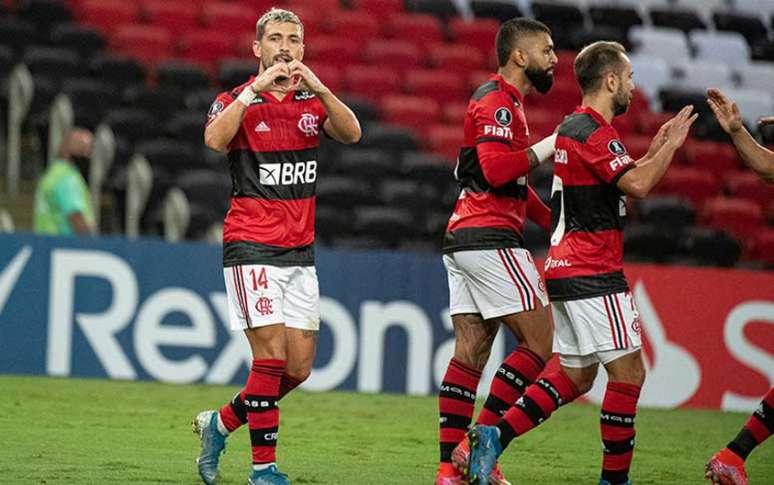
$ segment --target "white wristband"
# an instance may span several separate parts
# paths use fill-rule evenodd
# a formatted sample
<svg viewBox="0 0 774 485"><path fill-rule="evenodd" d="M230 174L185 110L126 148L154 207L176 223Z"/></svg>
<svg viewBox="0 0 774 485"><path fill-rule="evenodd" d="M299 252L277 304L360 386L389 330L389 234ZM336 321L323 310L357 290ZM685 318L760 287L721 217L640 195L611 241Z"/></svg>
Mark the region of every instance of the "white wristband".
<svg viewBox="0 0 774 485"><path fill-rule="evenodd" d="M536 143L529 148L534 152L538 159L539 163L542 163L546 161L554 154L555 148L555 143L557 135L558 134L554 133L553 134Z"/></svg>
<svg viewBox="0 0 774 485"><path fill-rule="evenodd" d="M246 106L249 106L256 97L257 93L249 86L245 87L236 99Z"/></svg>

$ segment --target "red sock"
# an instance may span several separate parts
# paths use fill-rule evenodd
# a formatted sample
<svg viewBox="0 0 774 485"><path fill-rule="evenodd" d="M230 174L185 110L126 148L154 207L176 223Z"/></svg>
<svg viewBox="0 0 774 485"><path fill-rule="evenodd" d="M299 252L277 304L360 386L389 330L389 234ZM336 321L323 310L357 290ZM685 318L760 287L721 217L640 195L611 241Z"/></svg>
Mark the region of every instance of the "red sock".
<svg viewBox="0 0 774 485"><path fill-rule="evenodd" d="M750 417L737 437L727 447L745 461L752 450L774 433L774 388L772 388L761 402L756 410Z"/></svg>
<svg viewBox="0 0 774 485"><path fill-rule="evenodd" d="M523 346L520 346L507 357L498 369L490 388L489 394L477 420L477 424L490 425L495 425L505 413L518 399L529 385L533 383L545 366L545 362L535 353Z"/></svg>
<svg viewBox="0 0 774 485"><path fill-rule="evenodd" d="M283 374L280 384L279 393L279 399L281 399L291 391L300 385L303 381L295 379L287 374Z"/></svg>
<svg viewBox="0 0 774 485"><path fill-rule="evenodd" d="M231 401L222 406L219 412L222 421L227 430L231 433L247 422L247 409L245 405L245 391L243 389L233 397Z"/></svg>
<svg viewBox="0 0 774 485"><path fill-rule="evenodd" d="M635 437L635 420L636 410L641 388L633 384L617 382L608 382L606 392L603 400L600 418L601 434L603 445L603 455L602 478L613 484L626 483L633 454Z"/></svg>
<svg viewBox="0 0 774 485"><path fill-rule="evenodd" d="M276 462L276 449L279 421L278 395L280 383L286 361L270 359L257 359L253 361L245 390L245 402L252 449L253 464L260 464Z"/></svg>
<svg viewBox="0 0 774 485"><path fill-rule="evenodd" d="M529 431L550 417L553 412L561 406L570 402L577 398L580 394L577 388L570 378L561 370L557 372L544 377L528 387L524 393L514 406L510 407L503 417L497 424L500 431L500 440L503 450L516 437Z"/></svg>
<svg viewBox="0 0 774 485"><path fill-rule="evenodd" d="M481 376L481 372L465 365L453 357L450 362L440 388L439 397L440 431L440 463L451 462L451 452L463 439L471 421L475 404L476 390Z"/></svg>

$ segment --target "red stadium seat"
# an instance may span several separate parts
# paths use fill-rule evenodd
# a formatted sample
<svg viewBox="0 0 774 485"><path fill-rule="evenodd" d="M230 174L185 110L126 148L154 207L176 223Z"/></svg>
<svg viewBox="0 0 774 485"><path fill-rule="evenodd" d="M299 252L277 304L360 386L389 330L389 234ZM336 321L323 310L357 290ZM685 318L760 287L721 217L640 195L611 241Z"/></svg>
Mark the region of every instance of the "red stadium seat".
<svg viewBox="0 0 774 485"><path fill-rule="evenodd" d="M774 267L774 228L764 228L755 235L755 249L754 251L755 257L763 262L769 267Z"/></svg>
<svg viewBox="0 0 774 485"><path fill-rule="evenodd" d="M527 123L530 135L530 141L535 142L549 135L556 130L557 126L562 122L563 116L562 114L551 110L543 109L537 104L534 108L530 106L526 111Z"/></svg>
<svg viewBox="0 0 774 485"><path fill-rule="evenodd" d="M483 70L486 66L484 55L479 51L473 47L462 44L447 44L438 43L428 47L429 62L430 66L439 69L443 69L456 72L465 75L477 70Z"/></svg>
<svg viewBox="0 0 774 485"><path fill-rule="evenodd" d="M159 27L139 24L137 25L125 25L117 29L111 39L111 45L115 51L133 58L147 65L154 65L158 62L172 56L174 52L171 34L166 29Z"/></svg>
<svg viewBox="0 0 774 485"><path fill-rule="evenodd" d="M442 108L442 119L445 124L458 124L462 125L464 122L464 118L467 108L468 103L467 101L463 103L452 103L444 104Z"/></svg>
<svg viewBox="0 0 774 485"><path fill-rule="evenodd" d="M211 69L214 67L217 62L223 59L233 57L237 55L237 50L232 37L223 35L221 31L213 29L199 29L186 33L182 38L180 44L180 55L186 59Z"/></svg>
<svg viewBox="0 0 774 485"><path fill-rule="evenodd" d="M636 160L644 156L648 150L652 139L650 137L639 135L631 135L624 137L622 141L631 157Z"/></svg>
<svg viewBox="0 0 774 485"><path fill-rule="evenodd" d="M614 117L612 124L623 138L628 138L628 135L637 131L637 121L635 117L630 111L622 115Z"/></svg>
<svg viewBox="0 0 774 485"><path fill-rule="evenodd" d="M202 13L202 17L204 25L209 28L220 30L222 36L224 31L235 32L242 32L248 30L255 30L256 16L252 15L246 15L244 6L236 3L211 3L209 2L203 5Z"/></svg>
<svg viewBox="0 0 774 485"><path fill-rule="evenodd" d="M493 73L489 71L484 69L471 72L468 77L468 84L469 90L471 94L480 86L488 81L492 74Z"/></svg>
<svg viewBox="0 0 774 485"><path fill-rule="evenodd" d="M741 172L726 174L726 188L729 194L737 198L742 198L751 200L757 203L765 210L767 204L774 202L774 185L763 182L758 175L751 171L743 171Z"/></svg>
<svg viewBox="0 0 774 485"><path fill-rule="evenodd" d="M470 94L464 81L463 77L457 74L440 69L418 69L409 71L405 74L405 89L407 93L418 96L426 96L435 99L440 103L457 103L462 104Z"/></svg>
<svg viewBox="0 0 774 485"><path fill-rule="evenodd" d="M398 40L373 40L367 46L364 53L364 58L368 63L390 68L399 69L410 69L419 66L422 60L420 50L410 42Z"/></svg>
<svg viewBox="0 0 774 485"><path fill-rule="evenodd" d="M301 19L304 29L304 33L305 43L312 40L322 33L322 26L324 18L327 14L323 14L322 11L309 4L299 4L290 9ZM255 31L255 25L253 25L253 31Z"/></svg>
<svg viewBox="0 0 774 485"><path fill-rule="evenodd" d="M376 69L372 66L366 65L352 65L346 69L344 75L346 82L347 91L354 94L360 95L377 102L381 100L384 96L392 94L399 94L401 84L401 80L398 72L392 69Z"/></svg>
<svg viewBox="0 0 774 485"><path fill-rule="evenodd" d="M443 33L443 26L441 22L437 17L428 14L410 13L405 13L392 16L387 20L383 30L386 36L398 40L411 42L417 46L420 50L424 50L428 44L432 44L443 42L444 38Z"/></svg>
<svg viewBox="0 0 774 485"><path fill-rule="evenodd" d="M735 236L745 246L750 247L753 242L752 237L764 224L763 212L758 204L749 200L723 197L717 197L707 201L701 211L700 220L703 224L715 228L724 230Z"/></svg>
<svg viewBox="0 0 774 485"><path fill-rule="evenodd" d="M352 7L359 10L365 10L382 20L403 12L404 10L404 4L403 0L350 0L349 2Z"/></svg>
<svg viewBox="0 0 774 485"><path fill-rule="evenodd" d="M388 122L412 128L418 132L423 132L431 125L438 122L440 117L440 107L438 102L431 98L400 95L388 95L383 98L380 106L383 119Z"/></svg>
<svg viewBox="0 0 774 485"><path fill-rule="evenodd" d="M360 46L354 43L348 42L345 37L333 36L320 36L311 41L306 45L305 52L305 59L328 63L342 68L357 61L357 58L361 51Z"/></svg>
<svg viewBox="0 0 774 485"><path fill-rule="evenodd" d="M154 25L166 28L174 35L180 35L184 33L195 29L199 20L200 14L200 5L193 4L186 0L144 0L143 5L144 15L148 22Z"/></svg>
<svg viewBox="0 0 774 485"><path fill-rule="evenodd" d="M575 85L556 85L546 95L532 94L529 103L539 103L542 108L549 108L563 114L568 115L572 113L576 107L580 105L581 98L580 89Z"/></svg>
<svg viewBox="0 0 774 485"><path fill-rule="evenodd" d="M374 35L379 29L379 23L376 18L367 12L355 11L343 11L334 15L328 16L326 21L323 24L323 31L330 35L334 35L353 43L362 44L374 37Z"/></svg>
<svg viewBox="0 0 774 485"><path fill-rule="evenodd" d="M258 17L274 6L278 3L272 0L231 0L232 3L237 3L241 4L244 8L249 9L251 13L254 13L257 22ZM198 0L203 4L210 0Z"/></svg>
<svg viewBox="0 0 774 485"><path fill-rule="evenodd" d="M700 168L719 174L740 168L740 159L732 144L712 141L689 140L685 144L685 153L687 162Z"/></svg>
<svg viewBox="0 0 774 485"><path fill-rule="evenodd" d="M244 31L236 35L236 39L235 51L238 58L243 59L255 59L252 45L254 40L256 39L256 33L254 29L248 31Z"/></svg>
<svg viewBox="0 0 774 485"><path fill-rule="evenodd" d="M344 81L342 71L335 66L327 63L319 63L312 61L305 62L306 66L311 69L320 80L330 89L337 94L341 92L344 88Z"/></svg>
<svg viewBox="0 0 774 485"><path fill-rule="evenodd" d="M82 0L77 8L78 17L82 23L95 28L101 32L107 35L115 31L115 29L123 25L128 25L138 23L140 16L140 9L138 5L134 3L121 0Z"/></svg>
<svg viewBox="0 0 774 485"><path fill-rule="evenodd" d="M447 125L441 124L432 126L426 131L427 141L427 148L433 153L441 156L450 160L456 160L464 140L463 126L458 124L454 125Z"/></svg>
<svg viewBox="0 0 774 485"><path fill-rule="evenodd" d="M639 129L640 133L650 136L655 136L661 126L677 114L676 113L662 112L655 113L649 112L641 112L638 117L639 119Z"/></svg>
<svg viewBox="0 0 774 485"><path fill-rule="evenodd" d="M667 171L660 183L656 187L656 192L660 194L666 194L684 198L690 201L697 209L703 206L704 202L709 198L717 196L719 192L719 183L716 175L705 170L692 167L675 166L671 166Z"/></svg>
<svg viewBox="0 0 774 485"><path fill-rule="evenodd" d="M495 44L496 35L499 28L499 21L492 19L478 19L470 21L460 18L454 18L449 22L448 27L451 39L456 43L472 46L480 50L485 55L489 53Z"/></svg>
<svg viewBox="0 0 774 485"><path fill-rule="evenodd" d="M315 7L321 11L326 12L336 12L342 8L342 2L339 0L314 0ZM283 7L297 13L296 10L307 7L311 2L308 0L288 0L287 5Z"/></svg>

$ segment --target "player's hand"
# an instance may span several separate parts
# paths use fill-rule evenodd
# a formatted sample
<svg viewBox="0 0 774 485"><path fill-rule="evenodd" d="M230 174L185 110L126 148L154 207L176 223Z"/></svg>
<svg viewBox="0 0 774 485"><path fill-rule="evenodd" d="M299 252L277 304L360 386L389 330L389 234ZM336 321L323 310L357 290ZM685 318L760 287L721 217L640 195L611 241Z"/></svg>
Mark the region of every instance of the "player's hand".
<svg viewBox="0 0 774 485"><path fill-rule="evenodd" d="M759 125L764 126L766 126L774 124L774 116L769 116L765 117L761 117L758 121Z"/></svg>
<svg viewBox="0 0 774 485"><path fill-rule="evenodd" d="M286 92L296 89L298 84L291 82L291 72L288 64L284 62L277 62L255 78L252 84L250 85L251 89L257 93L269 91Z"/></svg>
<svg viewBox="0 0 774 485"><path fill-rule="evenodd" d="M653 138L649 146L646 156L649 158L654 156L663 146L669 138L669 132L672 125L672 118L660 127L657 133Z"/></svg>
<svg viewBox="0 0 774 485"><path fill-rule="evenodd" d="M298 79L298 87L299 89L308 91L316 95L322 94L328 91L328 89L310 69L300 61L294 60L288 64L290 70L290 74L293 79Z"/></svg>
<svg viewBox="0 0 774 485"><path fill-rule="evenodd" d="M684 142L691 127L697 118L699 113L693 113L693 105L688 105L683 108L676 116L666 123L671 123L667 132L665 144L668 144L672 149L677 150Z"/></svg>
<svg viewBox="0 0 774 485"><path fill-rule="evenodd" d="M722 129L729 134L733 134L742 128L742 118L737 105L733 102L723 93L719 89L711 88L707 92L707 102L715 115Z"/></svg>

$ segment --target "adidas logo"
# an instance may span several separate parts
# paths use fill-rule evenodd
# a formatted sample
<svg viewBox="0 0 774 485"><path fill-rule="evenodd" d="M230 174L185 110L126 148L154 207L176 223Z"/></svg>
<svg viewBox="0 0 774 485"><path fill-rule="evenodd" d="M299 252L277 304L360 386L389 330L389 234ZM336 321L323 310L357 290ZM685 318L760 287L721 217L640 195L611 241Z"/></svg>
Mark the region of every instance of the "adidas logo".
<svg viewBox="0 0 774 485"><path fill-rule="evenodd" d="M262 121L256 126L254 131L257 133L263 132L267 132L271 131L270 127L263 121Z"/></svg>

